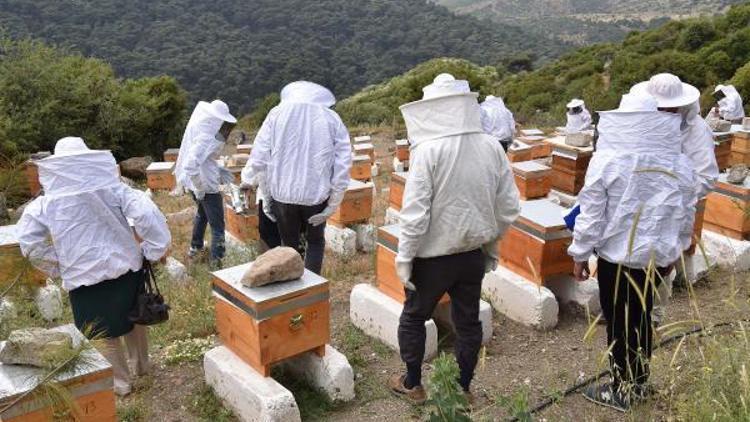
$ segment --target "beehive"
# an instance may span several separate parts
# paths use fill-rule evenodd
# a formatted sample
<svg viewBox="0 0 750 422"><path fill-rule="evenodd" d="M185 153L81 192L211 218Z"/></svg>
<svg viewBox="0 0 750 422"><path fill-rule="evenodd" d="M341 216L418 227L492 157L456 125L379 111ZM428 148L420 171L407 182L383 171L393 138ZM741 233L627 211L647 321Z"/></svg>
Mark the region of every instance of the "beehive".
<svg viewBox="0 0 750 422"><path fill-rule="evenodd" d="M400 303L404 302L406 297L403 285L397 276L396 269L395 259L398 253L398 249L400 230L398 225L391 225L378 228L376 259L376 278L377 286L379 290ZM450 300L447 294L442 297L439 303L444 303Z"/></svg>
<svg viewBox="0 0 750 422"><path fill-rule="evenodd" d="M535 128L530 128L532 129L524 129L520 130L522 136L544 136L544 132L540 130Z"/></svg>
<svg viewBox="0 0 750 422"><path fill-rule="evenodd" d="M335 226L342 227L357 223L365 223L372 217L373 195L373 183L365 183L355 180L350 180L350 184L345 193L342 203L333 215L329 218L329 222Z"/></svg>
<svg viewBox="0 0 750 422"><path fill-rule="evenodd" d="M389 206L395 210L400 211L403 205L403 198L405 187L406 179L409 173L405 172L393 172L391 175L390 187L389 192Z"/></svg>
<svg viewBox="0 0 750 422"><path fill-rule="evenodd" d="M563 219L564 208L545 199L522 202L520 216L509 229L499 244L500 264L534 283L541 284L550 277L558 275L571 274L573 270L573 262L566 252L572 240L572 234L567 228Z"/></svg>
<svg viewBox="0 0 750 422"><path fill-rule="evenodd" d="M17 236L15 224L7 226L0 226L0 289L6 287L18 277L20 282L29 285L45 285L47 276L40 271L35 269L27 259L22 256Z"/></svg>
<svg viewBox="0 0 750 422"><path fill-rule="evenodd" d="M330 318L329 285L327 280L305 269L301 279L253 288L244 287L240 280L253 263L249 263L212 273L217 331L224 345L263 376L269 376L272 365L285 359L310 351L314 351L322 357L330 337Z"/></svg>
<svg viewBox="0 0 750 422"><path fill-rule="evenodd" d="M252 149L253 145L251 144L238 144L236 148L236 152L239 154L251 154Z"/></svg>
<svg viewBox="0 0 750 422"><path fill-rule="evenodd" d="M179 154L179 148L171 148L169 149L168 149L164 152L163 157L165 162L176 162L178 158Z"/></svg>
<svg viewBox="0 0 750 422"><path fill-rule="evenodd" d="M369 181L372 177L372 171L371 169L372 161L369 155L355 155L352 159L352 165L350 173L351 178L360 181Z"/></svg>
<svg viewBox="0 0 750 422"><path fill-rule="evenodd" d="M552 188L571 195L577 195L583 187L585 180L585 175L591 158L593 154L593 147L577 147L566 145L564 141L564 137L549 138L546 142L553 146L552 161Z"/></svg>
<svg viewBox="0 0 750 422"><path fill-rule="evenodd" d="M518 141L514 141L509 148L506 154L510 162L517 162L530 161L532 158L532 148L526 144Z"/></svg>
<svg viewBox="0 0 750 422"><path fill-rule="evenodd" d="M552 173L550 168L534 161L525 161L512 164L512 168L516 185L517 186L522 199L526 200L544 197L549 193L551 185L550 174Z"/></svg>
<svg viewBox="0 0 750 422"><path fill-rule="evenodd" d="M410 145L408 139L400 139L396 141L396 153L395 155L398 160L402 162L408 162L410 155L410 151L409 149Z"/></svg>
<svg viewBox="0 0 750 422"><path fill-rule="evenodd" d="M741 130L741 126L737 125L733 127L730 158L730 165L743 164L750 165L750 132Z"/></svg>
<svg viewBox="0 0 750 422"><path fill-rule="evenodd" d="M241 214L236 212L232 207L230 203L225 203L225 225L226 231L241 242L248 243L259 239L259 218L256 211L255 213L245 213Z"/></svg>
<svg viewBox="0 0 750 422"><path fill-rule="evenodd" d="M113 422L117 420L113 382L113 372L110 364L96 349L91 348L83 352L81 361L85 362L56 376L55 380L70 392L71 397L78 409L66 415L59 414L70 409L54 409L42 398L44 394L39 395L29 394L14 405L0 414L0 420L7 422L43 422L57 420L68 420L80 422ZM39 368L20 365L0 365L0 410L4 408L34 388L40 378L45 377L45 371ZM83 336L73 325L69 324L55 328L55 330L70 333L76 345L85 340Z"/></svg>
<svg viewBox="0 0 750 422"><path fill-rule="evenodd" d="M227 163L227 167L237 167L244 168L249 159L250 155L243 153L232 154Z"/></svg>
<svg viewBox="0 0 750 422"><path fill-rule="evenodd" d="M176 181L173 172L175 164L174 162L153 162L148 167L146 171L147 177L147 187L153 191L160 190L165 190L172 191L176 186Z"/></svg>
<svg viewBox="0 0 750 422"><path fill-rule="evenodd" d="M714 152L716 160L718 166L720 171L723 171L729 167L730 167L731 156L732 142L732 136L728 134L716 136L714 143L715 147Z"/></svg>
<svg viewBox="0 0 750 422"><path fill-rule="evenodd" d="M354 143L370 143L371 141L371 136L367 135L363 135L365 136L358 136L354 138Z"/></svg>
<svg viewBox="0 0 750 422"><path fill-rule="evenodd" d="M716 232L731 238L743 240L750 240L750 178L746 179L743 185L735 185L727 182L727 174L722 174L716 184L713 191L708 195L705 207L704 229Z"/></svg>
<svg viewBox="0 0 750 422"><path fill-rule="evenodd" d="M360 143L353 145L354 156L363 155L369 155L371 162L375 162L375 155L374 148L373 144L369 143Z"/></svg>
<svg viewBox="0 0 750 422"><path fill-rule="evenodd" d="M552 146L545 142L546 137L540 136L523 136L518 139L525 144L531 146L531 159L537 159L549 157L552 153Z"/></svg>

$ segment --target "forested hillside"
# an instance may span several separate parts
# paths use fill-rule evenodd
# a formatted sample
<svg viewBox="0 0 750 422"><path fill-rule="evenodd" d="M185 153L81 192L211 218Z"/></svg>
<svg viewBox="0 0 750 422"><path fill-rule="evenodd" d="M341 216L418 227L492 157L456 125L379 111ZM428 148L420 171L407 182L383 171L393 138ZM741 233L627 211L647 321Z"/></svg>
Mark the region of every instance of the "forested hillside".
<svg viewBox="0 0 750 422"><path fill-rule="evenodd" d="M483 64L496 64L507 60L520 51L534 49L536 59L550 58L561 51L561 44L530 35L511 25L482 22L469 16L456 16L445 8L425 1L341 0L220 0L212 1L190 0L37 0L0 0L0 28L13 38L31 37L70 47L86 55L106 59L122 76L139 77L166 74L173 76L196 98L222 97L232 105L246 111L260 99L295 79L309 79L329 86L342 98L369 84L379 82L432 58L444 56L464 58Z"/></svg>
<svg viewBox="0 0 750 422"><path fill-rule="evenodd" d="M724 15L713 18L699 18L670 22L658 29L632 34L619 44L600 44L580 49L534 71L511 75L502 68L480 67L467 62L440 60L427 63L382 85L369 88L340 104L339 108L350 123L383 121L388 122L399 118L398 105L420 98L421 92L418 88L426 84L437 74L443 71L456 71L457 75L469 79L472 89L483 94L501 94L519 121L553 125L564 121L564 104L573 97L583 97L593 111L616 107L621 95L627 92L632 85L660 72L672 72L703 91L703 107L709 106L711 93L715 84L729 81L734 84L745 98L750 98L750 3L734 7Z"/></svg>

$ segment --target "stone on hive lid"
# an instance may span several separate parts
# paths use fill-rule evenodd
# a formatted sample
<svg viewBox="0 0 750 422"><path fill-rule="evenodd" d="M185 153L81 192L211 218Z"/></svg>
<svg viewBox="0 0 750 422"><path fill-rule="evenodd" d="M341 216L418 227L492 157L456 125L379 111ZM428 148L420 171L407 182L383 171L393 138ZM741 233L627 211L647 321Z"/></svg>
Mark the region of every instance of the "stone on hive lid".
<svg viewBox="0 0 750 422"><path fill-rule="evenodd" d="M296 280L303 276L304 270L304 263L300 255L295 249L288 247L276 247L259 256L250 268L243 276L241 281L244 286L251 287L258 287L278 282Z"/></svg>
<svg viewBox="0 0 750 422"><path fill-rule="evenodd" d="M40 328L27 328L11 332L0 353L0 361L4 364L27 365L39 367L53 367L61 363L59 359L65 359L67 353L73 350L73 343L71 335L67 333Z"/></svg>
<svg viewBox="0 0 750 422"><path fill-rule="evenodd" d="M525 129L521 130L522 135L525 136L543 136L544 132L538 129L533 128L535 129Z"/></svg>
<svg viewBox="0 0 750 422"><path fill-rule="evenodd" d="M709 124L711 128L714 132L727 132L731 130L732 128L732 124L730 121L722 120L710 120Z"/></svg>
<svg viewBox="0 0 750 422"><path fill-rule="evenodd" d="M743 184L747 176L748 171L748 167L744 164L739 164L732 167L729 171L727 177L727 182L732 184L739 185Z"/></svg>
<svg viewBox="0 0 750 422"><path fill-rule="evenodd" d="M565 138L565 144L572 146L579 147L586 147L590 146L593 142L593 134L589 132L578 132L567 134Z"/></svg>
<svg viewBox="0 0 750 422"><path fill-rule="evenodd" d="M742 121L742 130L745 131L750 131L750 117L744 117Z"/></svg>

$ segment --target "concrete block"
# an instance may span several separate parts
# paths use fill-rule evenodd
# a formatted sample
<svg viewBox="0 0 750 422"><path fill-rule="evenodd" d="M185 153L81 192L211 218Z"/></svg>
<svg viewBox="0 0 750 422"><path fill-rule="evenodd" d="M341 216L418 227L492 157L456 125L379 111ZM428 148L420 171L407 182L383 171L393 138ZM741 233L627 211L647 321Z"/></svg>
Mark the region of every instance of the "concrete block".
<svg viewBox="0 0 750 422"><path fill-rule="evenodd" d="M204 357L204 371L207 384L213 388L216 394L240 421L255 422L301 421L299 409L291 392L270 377L263 377L224 346L219 346L207 352Z"/></svg>
<svg viewBox="0 0 750 422"><path fill-rule="evenodd" d="M4 299L0 299L0 322L11 319L16 318L18 313L15 304L11 301L7 299L3 298Z"/></svg>
<svg viewBox="0 0 750 422"><path fill-rule="evenodd" d="M236 249L242 251L248 251L248 245L241 240L237 238L230 233L225 230L225 245L226 249Z"/></svg>
<svg viewBox="0 0 750 422"><path fill-rule="evenodd" d="M680 285L692 285L706 277L711 269L717 264L708 256L704 256L699 250L695 254L683 256L683 261L678 261L676 268L677 274L675 282Z"/></svg>
<svg viewBox="0 0 750 422"><path fill-rule="evenodd" d="M705 230L702 233L702 242L710 263L715 263L721 267L736 271L745 271L750 269L750 241L746 241L733 239L711 231ZM702 255L699 248L697 255Z"/></svg>
<svg viewBox="0 0 750 422"><path fill-rule="evenodd" d="M549 192L548 198L549 200L563 207L568 208L572 208L577 202L577 196L572 195L553 189Z"/></svg>
<svg viewBox="0 0 750 422"><path fill-rule="evenodd" d="M63 313L62 294L61 289L50 280L47 280L47 285L38 289L35 294L34 300L37 308L42 318L47 321L53 321L62 317Z"/></svg>
<svg viewBox="0 0 750 422"><path fill-rule="evenodd" d="M384 220L385 225L399 224L400 222L400 212L397 210L391 207L390 207L386 209L385 218L385 222Z"/></svg>
<svg viewBox="0 0 750 422"><path fill-rule="evenodd" d="M357 233L350 229L337 227L329 224L325 229L325 238L327 246L333 251L338 254L347 256L355 254L357 249Z"/></svg>
<svg viewBox="0 0 750 422"><path fill-rule="evenodd" d="M354 375L353 370L346 357L330 345L326 345L325 356L321 358L312 352L284 361L281 365L284 369L297 377L305 378L314 386L325 392L332 401L350 401L355 398L354 381Z"/></svg>
<svg viewBox="0 0 750 422"><path fill-rule="evenodd" d="M491 305L484 300L480 300L479 314L479 318L482 325L482 343L485 344L491 340L493 331L492 318L493 317ZM450 303L445 303L437 306L433 315L433 319L443 326L446 326L455 332L455 327L452 320Z"/></svg>
<svg viewBox="0 0 750 422"><path fill-rule="evenodd" d="M356 234L356 249L363 252L369 253L374 251L376 246L376 238L377 230L375 226L371 224L357 224L350 227Z"/></svg>
<svg viewBox="0 0 750 422"><path fill-rule="evenodd" d="M380 340L395 350L399 350L397 330L403 305L380 291L376 288L368 284L358 284L352 290L350 298L350 318L353 324L370 336ZM437 356L437 346L438 340L437 327L433 319L425 322L426 331L425 360L429 360Z"/></svg>
<svg viewBox="0 0 750 422"><path fill-rule="evenodd" d="M513 320L540 330L546 330L555 327L558 321L559 306L553 293L545 287L539 286L504 268L498 266L498 269L486 275L483 282L483 292L489 300L494 309Z"/></svg>
<svg viewBox="0 0 750 422"><path fill-rule="evenodd" d="M376 162L377 163L373 163L371 167L371 177L375 178L376 177L379 175L381 164Z"/></svg>
<svg viewBox="0 0 750 422"><path fill-rule="evenodd" d="M153 193L151 189L149 188L144 192L147 197L151 199L153 198Z"/></svg>
<svg viewBox="0 0 750 422"><path fill-rule="evenodd" d="M601 310L598 281L592 278L582 282L578 282L571 276L561 276L551 278L545 282L546 287L553 292L558 301L559 305L570 306L575 310L594 315L597 315Z"/></svg>
<svg viewBox="0 0 750 422"><path fill-rule="evenodd" d="M393 166L394 172L403 172L408 171L408 164L405 162L400 161L398 158L394 157L393 162Z"/></svg>
<svg viewBox="0 0 750 422"><path fill-rule="evenodd" d="M176 259L170 256L171 257L167 257L166 262L164 268L168 275L171 281L178 283L183 283L187 282L189 278L186 266Z"/></svg>

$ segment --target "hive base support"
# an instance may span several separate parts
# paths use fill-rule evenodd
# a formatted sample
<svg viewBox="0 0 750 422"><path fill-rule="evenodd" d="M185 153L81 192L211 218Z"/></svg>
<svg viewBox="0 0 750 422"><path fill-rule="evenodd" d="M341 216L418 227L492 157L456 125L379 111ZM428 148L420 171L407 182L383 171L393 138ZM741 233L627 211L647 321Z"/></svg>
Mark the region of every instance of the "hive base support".
<svg viewBox="0 0 750 422"><path fill-rule="evenodd" d="M377 228L371 224L356 224L350 227L356 234L356 250L367 253L374 252L376 245L376 236Z"/></svg>
<svg viewBox="0 0 750 422"><path fill-rule="evenodd" d="M565 306L577 313L587 314L596 317L601 310L599 295L599 291L598 280L591 278L582 282L578 282L570 276L559 276L551 278L545 282L545 286L554 294L560 306Z"/></svg>
<svg viewBox="0 0 750 422"><path fill-rule="evenodd" d="M386 209L385 220L385 224L383 225L388 225L399 224L400 220L400 212L397 210L391 207L390 207Z"/></svg>
<svg viewBox="0 0 750 422"><path fill-rule="evenodd" d="M750 269L750 241L739 240L728 237L705 229L702 233L702 242L710 263L716 263L718 266L735 271L745 271ZM695 255L701 256L700 248Z"/></svg>
<svg viewBox="0 0 750 422"><path fill-rule="evenodd" d="M399 351L398 333L399 318L403 309L403 305L371 285L367 284L358 284L352 290L350 298L350 318L353 324L362 330L369 336L376 338L395 350ZM425 360L430 360L436 356L438 343L437 326L433 320L428 320L425 324L426 329Z"/></svg>
<svg viewBox="0 0 750 422"><path fill-rule="evenodd" d="M330 345L324 345L315 350L281 362L280 367L294 376L306 379L315 387L326 393L331 401L350 401L355 398L354 381L354 375L353 370L346 357Z"/></svg>
<svg viewBox="0 0 750 422"><path fill-rule="evenodd" d="M482 344L486 344L491 340L493 332L493 321L492 308L489 303L480 299L479 316L482 326ZM450 329L455 333L455 328L452 319L450 302L438 304L433 315L434 320L442 326L448 327Z"/></svg>
<svg viewBox="0 0 750 422"><path fill-rule="evenodd" d="M713 261L710 257L704 255L699 250L695 254L683 256L684 266L681 260L676 264L677 275L675 281L676 284L685 286L688 285L693 285L697 282L705 278L714 266Z"/></svg>
<svg viewBox="0 0 750 422"><path fill-rule="evenodd" d="M488 299L493 308L513 320L525 325L541 330L548 330L557 326L559 309L558 303L553 293L547 288L536 284L502 267L498 267L498 269L485 275L482 288L484 297Z"/></svg>
<svg viewBox="0 0 750 422"><path fill-rule="evenodd" d="M328 224L325 226L325 234L326 246L334 252L340 255L348 256L356 254L357 249L357 233L349 228L343 228Z"/></svg>

